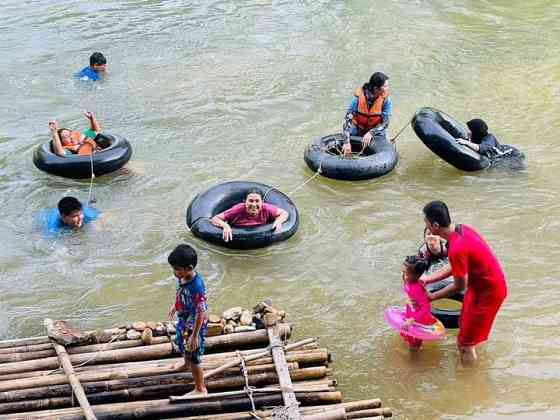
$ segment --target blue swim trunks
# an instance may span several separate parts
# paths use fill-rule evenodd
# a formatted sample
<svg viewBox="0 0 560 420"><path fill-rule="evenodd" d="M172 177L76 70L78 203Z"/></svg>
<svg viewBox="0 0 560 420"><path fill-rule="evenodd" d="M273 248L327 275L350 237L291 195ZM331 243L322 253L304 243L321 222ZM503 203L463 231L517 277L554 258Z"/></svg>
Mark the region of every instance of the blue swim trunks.
<svg viewBox="0 0 560 420"><path fill-rule="evenodd" d="M193 364L197 365L201 363L201 357L204 353L205 347L206 325L202 327L199 333L199 345L198 349L193 352L187 351L186 346L186 341L191 334L192 334L192 330L187 328L187 319L178 315L176 328L175 343L179 350L184 356L185 360L189 360Z"/></svg>

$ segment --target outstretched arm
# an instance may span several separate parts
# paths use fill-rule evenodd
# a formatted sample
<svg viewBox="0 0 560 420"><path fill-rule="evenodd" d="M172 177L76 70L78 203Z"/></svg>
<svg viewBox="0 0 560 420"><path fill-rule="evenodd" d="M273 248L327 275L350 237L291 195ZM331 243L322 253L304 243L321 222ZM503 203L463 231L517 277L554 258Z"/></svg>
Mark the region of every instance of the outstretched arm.
<svg viewBox="0 0 560 420"><path fill-rule="evenodd" d="M451 265L448 263L445 267L435 273L431 274L432 275L427 274L421 276L421 280L425 285L428 284L436 282L446 278L450 276L452 273Z"/></svg>
<svg viewBox="0 0 560 420"><path fill-rule="evenodd" d="M84 113L90 124L90 129L96 132L100 132L101 130L100 126L96 118L93 113L89 111L85 111L85 113Z"/></svg>
<svg viewBox="0 0 560 420"><path fill-rule="evenodd" d="M283 223L288 219L289 215L287 211L283 209L279 208L278 211L279 211L277 216L276 217L272 226L272 230L273 229L275 233L277 233L281 230L282 226Z"/></svg>
<svg viewBox="0 0 560 420"><path fill-rule="evenodd" d="M224 212L221 213L215 216L210 219L211 224L222 229L223 229L223 238L225 242L232 240L232 231L231 227L227 222L224 217Z"/></svg>
<svg viewBox="0 0 560 420"><path fill-rule="evenodd" d="M53 148L55 153L60 156L65 156L60 137L59 136L58 131L59 127L57 122L53 120L54 121L50 121L48 125L51 132L51 135L53 143Z"/></svg>
<svg viewBox="0 0 560 420"><path fill-rule="evenodd" d="M429 299L433 301L455 295L465 289L468 281L468 275L464 275L466 276L454 277L454 282L450 284L444 288L436 292L429 294Z"/></svg>

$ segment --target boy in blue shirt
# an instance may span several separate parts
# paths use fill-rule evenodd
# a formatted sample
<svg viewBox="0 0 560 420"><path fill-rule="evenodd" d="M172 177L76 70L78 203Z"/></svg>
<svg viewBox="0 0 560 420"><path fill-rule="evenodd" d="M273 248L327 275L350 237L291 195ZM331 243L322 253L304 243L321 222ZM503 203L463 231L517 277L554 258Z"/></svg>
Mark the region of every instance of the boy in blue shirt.
<svg viewBox="0 0 560 420"><path fill-rule="evenodd" d="M202 277L195 269L197 262L197 253L190 245L180 244L172 251L168 258L168 262L171 266L177 279L176 294L175 302L171 307L168 315L171 320L176 313L177 321L175 342L183 356L185 362L175 366L179 370L191 370L194 381L194 390L187 395L206 395L207 391L204 381L204 374L201 363L201 357L204 352L208 314L207 302L204 282Z"/></svg>
<svg viewBox="0 0 560 420"><path fill-rule="evenodd" d="M104 73L107 69L107 61L104 55L100 52L95 52L89 57L90 65L82 69L76 76L79 80L86 80L96 81L100 79L102 73Z"/></svg>
<svg viewBox="0 0 560 420"><path fill-rule="evenodd" d="M81 202L77 198L69 196L61 199L58 203L57 208L52 208L44 210L40 217L40 221L44 226L47 234L55 234L65 230L82 228L84 224L87 224L99 218L100 213L97 209L83 206Z"/></svg>

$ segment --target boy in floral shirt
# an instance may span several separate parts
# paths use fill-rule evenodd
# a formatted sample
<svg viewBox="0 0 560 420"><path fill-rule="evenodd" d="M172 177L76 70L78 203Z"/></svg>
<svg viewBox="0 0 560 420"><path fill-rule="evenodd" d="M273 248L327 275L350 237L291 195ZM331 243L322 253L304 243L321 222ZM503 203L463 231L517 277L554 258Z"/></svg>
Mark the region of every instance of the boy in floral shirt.
<svg viewBox="0 0 560 420"><path fill-rule="evenodd" d="M193 376L195 388L189 395L208 394L204 381L204 375L201 363L201 357L204 351L207 322L207 307L205 287L202 276L194 270L197 264L197 253L190 245L182 244L176 247L168 257L168 261L172 268L177 279L176 299L169 311L169 316L171 320L176 313L177 321L175 342L184 358L184 362L176 367L180 370L191 370Z"/></svg>

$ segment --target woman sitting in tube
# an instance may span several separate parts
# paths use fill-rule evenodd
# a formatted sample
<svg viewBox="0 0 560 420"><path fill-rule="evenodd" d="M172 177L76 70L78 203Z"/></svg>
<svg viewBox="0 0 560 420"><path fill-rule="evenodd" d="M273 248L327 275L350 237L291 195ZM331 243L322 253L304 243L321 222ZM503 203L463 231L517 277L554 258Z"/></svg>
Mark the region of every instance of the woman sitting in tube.
<svg viewBox="0 0 560 420"><path fill-rule="evenodd" d="M264 225L272 222L272 228L275 233L281 232L282 225L288 218L288 212L271 204L265 203L264 204L261 191L257 189L252 189L247 194L244 202L237 204L225 211L214 216L210 221L213 225L223 229L223 238L225 242L232 240L233 234L231 226L238 227L252 227Z"/></svg>
<svg viewBox="0 0 560 420"><path fill-rule="evenodd" d="M100 149L94 139L100 131L100 125L92 112L87 111L84 113L89 123L89 128L82 132L59 127L57 121L49 121L49 128L51 132L54 153L60 156L67 156L75 154L82 155L89 155Z"/></svg>
<svg viewBox="0 0 560 420"><path fill-rule="evenodd" d="M386 132L392 112L392 103L389 93L389 77L381 72L374 72L367 83L357 89L351 102L347 110L343 124L343 153L345 157L349 157L352 153L350 141L350 136L361 136L364 148L368 146L374 138L381 137L386 137Z"/></svg>
<svg viewBox="0 0 560 420"><path fill-rule="evenodd" d="M500 144L494 135L488 132L488 125L481 119L472 119L466 123L469 130L469 139L464 139L460 138L456 139L458 143L469 148L490 159L506 154L512 151L510 147Z"/></svg>

